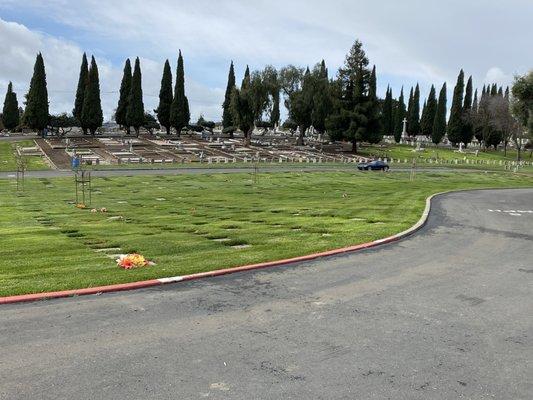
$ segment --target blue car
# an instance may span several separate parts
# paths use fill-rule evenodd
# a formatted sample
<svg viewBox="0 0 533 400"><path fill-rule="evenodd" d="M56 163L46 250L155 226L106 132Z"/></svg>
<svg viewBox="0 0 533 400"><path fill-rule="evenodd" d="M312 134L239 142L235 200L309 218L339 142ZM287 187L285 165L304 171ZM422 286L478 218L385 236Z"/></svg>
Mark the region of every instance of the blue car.
<svg viewBox="0 0 533 400"><path fill-rule="evenodd" d="M359 163L357 166L358 170L378 170L385 171L389 170L389 166L386 162L377 160L372 162L364 163Z"/></svg>

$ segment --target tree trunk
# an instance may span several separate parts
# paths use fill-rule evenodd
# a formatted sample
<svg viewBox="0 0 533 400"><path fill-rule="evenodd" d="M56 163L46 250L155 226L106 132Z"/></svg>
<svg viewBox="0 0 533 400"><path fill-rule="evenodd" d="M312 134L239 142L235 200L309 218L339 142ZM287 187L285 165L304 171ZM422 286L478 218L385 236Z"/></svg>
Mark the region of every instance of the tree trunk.
<svg viewBox="0 0 533 400"><path fill-rule="evenodd" d="M504 141L504 157L508 156L507 155L507 142Z"/></svg>
<svg viewBox="0 0 533 400"><path fill-rule="evenodd" d="M246 146L250 146L251 142L251 138L253 129L252 127L249 131L245 132L244 133L244 145Z"/></svg>
<svg viewBox="0 0 533 400"><path fill-rule="evenodd" d="M130 135L130 126L126 126L128 127L125 127L126 131L126 135Z"/></svg>
<svg viewBox="0 0 533 400"><path fill-rule="evenodd" d="M357 141L354 139L352 142L352 151L355 155L357 152Z"/></svg>
<svg viewBox="0 0 533 400"><path fill-rule="evenodd" d="M171 131L171 130L170 126L166 126L165 129L166 127L166 134L169 135L170 135Z"/></svg>

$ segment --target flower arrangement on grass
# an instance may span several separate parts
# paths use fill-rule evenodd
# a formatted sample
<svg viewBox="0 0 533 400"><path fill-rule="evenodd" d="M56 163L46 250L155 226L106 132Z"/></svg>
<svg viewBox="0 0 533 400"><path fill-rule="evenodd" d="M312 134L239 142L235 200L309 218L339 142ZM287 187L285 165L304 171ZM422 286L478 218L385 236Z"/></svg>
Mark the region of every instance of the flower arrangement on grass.
<svg viewBox="0 0 533 400"><path fill-rule="evenodd" d="M133 253L131 254L125 254L121 255L116 261L118 266L124 269L130 269L149 266L155 265L155 263L144 258L145 257L137 253Z"/></svg>

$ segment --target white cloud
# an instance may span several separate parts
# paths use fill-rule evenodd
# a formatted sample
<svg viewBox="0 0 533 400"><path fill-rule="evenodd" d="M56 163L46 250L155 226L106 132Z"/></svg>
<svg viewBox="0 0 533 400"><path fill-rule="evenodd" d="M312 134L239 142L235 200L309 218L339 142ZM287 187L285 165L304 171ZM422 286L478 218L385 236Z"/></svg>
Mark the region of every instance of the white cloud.
<svg viewBox="0 0 533 400"><path fill-rule="evenodd" d="M70 112L73 107L80 65L83 52L79 46L66 40L30 30L22 24L0 20L0 89L2 94L6 89L8 82L12 81L20 103L28 89L33 70L36 54L42 51L46 71L51 113ZM186 88L190 103L192 116L196 117L201 113L212 119L219 118L221 104L223 100L223 91L217 88L211 89L191 79L187 79ZM123 65L115 66L106 58L96 57L100 78L102 106L106 120L110 119L117 104ZM146 58L140 58L143 77L143 86L145 109L150 112L157 107L160 81L164 63ZM135 57L131 57L132 64Z"/></svg>

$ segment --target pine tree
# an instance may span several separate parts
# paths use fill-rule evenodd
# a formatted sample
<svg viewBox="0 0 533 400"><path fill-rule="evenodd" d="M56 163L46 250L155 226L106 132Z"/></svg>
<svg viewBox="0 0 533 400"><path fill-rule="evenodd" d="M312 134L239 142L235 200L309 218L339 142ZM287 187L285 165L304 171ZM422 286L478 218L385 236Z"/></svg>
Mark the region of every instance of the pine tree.
<svg viewBox="0 0 533 400"><path fill-rule="evenodd" d="M223 110L222 123L224 131L230 134L230 137L233 138L234 128L234 124L233 113L231 107L231 97L236 84L235 78L234 67L233 61L231 61L228 75L228 79L223 106ZM279 104L279 98L278 101Z"/></svg>
<svg viewBox="0 0 533 400"><path fill-rule="evenodd" d="M1 118L5 129L12 130L16 128L19 124L19 117L18 102L16 94L12 88L12 84L13 83L9 82L7 90L3 107L2 118Z"/></svg>
<svg viewBox="0 0 533 400"><path fill-rule="evenodd" d="M88 63L87 58L85 52L82 57L82 60L76 94L74 108L72 112L74 117L78 120L84 134L88 133L87 132L87 128L81 124L81 119L83 108L85 92L87 86L88 72Z"/></svg>
<svg viewBox="0 0 533 400"><path fill-rule="evenodd" d="M472 141L474 134L474 130L472 120L472 93L473 89L472 80L472 76L470 76L467 82L463 106L463 116L462 127L461 142L466 146Z"/></svg>
<svg viewBox="0 0 533 400"><path fill-rule="evenodd" d="M98 68L94 56L91 59L91 64L89 70L87 82L87 86L85 91L83 107L81 119L81 123L90 131L92 135L95 135L96 131L103 123L103 114L101 104Z"/></svg>
<svg viewBox="0 0 533 400"><path fill-rule="evenodd" d="M403 129L403 121L406 116L405 102L404 101L403 87L402 87L397 107L395 114L394 133L394 139L398 144L401 140Z"/></svg>
<svg viewBox="0 0 533 400"><path fill-rule="evenodd" d="M174 99L171 106L170 119L171 124L176 130L177 135L179 136L182 129L188 125L190 120L190 115L188 101L187 97L185 96L184 77L184 66L181 51L179 51L176 76Z"/></svg>
<svg viewBox="0 0 533 400"><path fill-rule="evenodd" d="M137 57L135 61L134 69L131 81L131 89L129 97L126 118L128 126L132 126L134 129L137 136L139 135L139 129L143 124L145 119L144 114L144 109L142 89L142 77L139 58Z"/></svg>
<svg viewBox="0 0 533 400"><path fill-rule="evenodd" d="M382 116L382 133L385 135L390 135L393 131L393 107L392 94L392 90L388 85L385 98L383 103Z"/></svg>
<svg viewBox="0 0 533 400"><path fill-rule="evenodd" d="M423 114L420 125L422 134L430 137L432 134L436 111L437 111L437 105L436 92L434 87L432 84L428 97L425 108L425 112Z"/></svg>
<svg viewBox="0 0 533 400"><path fill-rule="evenodd" d="M446 83L444 83L440 91L433 125L432 134L432 142L436 145L440 143L446 132L446 105L447 101L446 96Z"/></svg>
<svg viewBox="0 0 533 400"><path fill-rule="evenodd" d="M170 112L171 106L173 99L172 78L172 74L170 64L167 58L164 66L159 95L159 103L158 107L155 111L159 122L161 126L165 127L167 134L170 134L171 123L170 122Z"/></svg>
<svg viewBox="0 0 533 400"><path fill-rule="evenodd" d="M119 100L117 108L115 114L115 119L116 123L125 128L128 135L130 132L130 126L127 119L127 114L129 98L131 91L131 85L132 75L131 64L129 59L127 59L124 66L123 75L120 88Z"/></svg>
<svg viewBox="0 0 533 400"><path fill-rule="evenodd" d="M464 74L463 70L461 70L458 77L456 85L454 90L450 112L450 117L448 123L448 139L453 145L457 145L458 143L462 141L463 123L463 103L464 81Z"/></svg>
<svg viewBox="0 0 533 400"><path fill-rule="evenodd" d="M29 128L39 130L44 137L44 130L48 124L49 116L49 109L46 76L44 62L42 55L39 52L35 62L33 75L30 83L30 87L26 99L26 108L23 117L23 121Z"/></svg>
<svg viewBox="0 0 533 400"><path fill-rule="evenodd" d="M374 144L378 143L382 140L383 136L381 132L380 105L377 95L377 85L376 68L374 64L370 77L367 93L363 98L365 102L365 117L362 124L363 129L361 133L361 139L369 143Z"/></svg>
<svg viewBox="0 0 533 400"><path fill-rule="evenodd" d="M409 132L412 136L420 134L420 90L417 82L413 95L408 114L408 122Z"/></svg>

